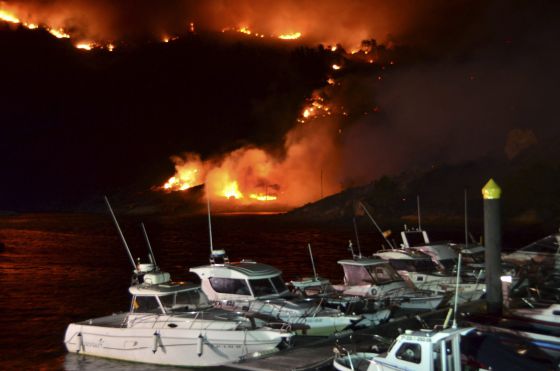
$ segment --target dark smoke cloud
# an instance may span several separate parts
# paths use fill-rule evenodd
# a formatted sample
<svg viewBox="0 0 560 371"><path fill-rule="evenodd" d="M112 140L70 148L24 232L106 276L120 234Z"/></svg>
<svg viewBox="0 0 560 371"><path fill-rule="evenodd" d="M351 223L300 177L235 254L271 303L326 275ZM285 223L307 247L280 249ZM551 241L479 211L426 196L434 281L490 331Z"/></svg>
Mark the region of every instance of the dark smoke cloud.
<svg viewBox="0 0 560 371"><path fill-rule="evenodd" d="M452 56L442 50L440 57L411 63L406 61L399 67L384 74L384 81L376 81L374 77L364 79L347 79L343 82L351 85L345 90L354 91L354 95L371 97L371 101L380 106L381 114L359 118L347 126L342 149L347 182L358 183L374 179L385 174L392 174L417 166L427 167L433 164L456 163L478 159L488 155L503 156L509 153L506 144L512 132L522 131L533 138L532 145L559 136L556 90L560 83L560 52L555 45L560 36L560 30L554 20L558 12L558 6L537 7L526 6L515 8L493 8L485 21L492 22L502 19L500 23L480 25L482 29L494 31L477 40L479 44L458 48ZM348 94L336 97L340 104L347 103Z"/></svg>

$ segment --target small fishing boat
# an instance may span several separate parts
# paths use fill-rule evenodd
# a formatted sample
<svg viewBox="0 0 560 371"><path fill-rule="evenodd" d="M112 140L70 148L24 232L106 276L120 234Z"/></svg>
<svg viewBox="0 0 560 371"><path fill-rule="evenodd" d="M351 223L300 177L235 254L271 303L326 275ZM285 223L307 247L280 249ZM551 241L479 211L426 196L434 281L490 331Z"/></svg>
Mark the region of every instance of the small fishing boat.
<svg viewBox="0 0 560 371"><path fill-rule="evenodd" d="M240 311L253 314L262 318L267 318L271 324L281 322L290 324L292 330L299 334L313 336L327 336L359 325L364 318L359 315L348 315L337 309L325 307L324 302L319 298L299 298L293 297L284 282L281 271L272 266L249 260L243 260L239 262L231 262L227 259L221 264L212 263L208 265L189 269L201 278L201 288L212 302L218 307L234 311ZM217 253L216 249L213 254Z"/></svg>
<svg viewBox="0 0 560 371"><path fill-rule="evenodd" d="M364 352L351 354L344 350L335 349L335 357L332 365L339 371L362 370L372 371L393 370L426 371L437 370L461 370L461 337L468 334L474 330L473 328L452 328L438 331L428 330L413 331L408 329L404 334L399 335L386 353ZM475 366L474 370L481 369Z"/></svg>
<svg viewBox="0 0 560 371"><path fill-rule="evenodd" d="M404 280L387 261L377 258L361 258L357 257L353 259L348 259L337 261L343 267L344 273L344 283L341 285L333 285L334 289L348 296L356 296L373 298L381 302L387 302L397 304L403 309L426 310L432 310L443 304L451 296L446 294L434 294L432 291L420 290Z"/></svg>

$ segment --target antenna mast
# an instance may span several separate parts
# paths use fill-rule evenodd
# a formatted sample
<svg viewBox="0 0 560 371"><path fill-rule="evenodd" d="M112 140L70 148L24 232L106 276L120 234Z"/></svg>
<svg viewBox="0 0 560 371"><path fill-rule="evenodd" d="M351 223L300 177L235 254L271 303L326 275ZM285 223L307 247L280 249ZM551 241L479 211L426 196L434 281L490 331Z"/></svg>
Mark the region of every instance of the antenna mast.
<svg viewBox="0 0 560 371"><path fill-rule="evenodd" d="M308 243L308 248L312 265L314 275L314 279L317 280L317 274L315 265L312 251L310 243Z"/></svg>
<svg viewBox="0 0 560 371"><path fill-rule="evenodd" d="M417 197L417 205L418 223L418 228L421 232L422 229L421 224L421 220L420 203L420 198L418 194Z"/></svg>
<svg viewBox="0 0 560 371"><path fill-rule="evenodd" d="M107 196L104 196L105 201L113 220L118 232L120 237L127 252L132 265L135 270L137 269L136 265L133 258L127 243L114 213Z"/></svg>
<svg viewBox="0 0 560 371"><path fill-rule="evenodd" d="M213 256L214 252L213 246L212 231L211 221L210 202L208 194L207 197L207 208L208 216L209 234L210 248L211 256Z"/></svg>
<svg viewBox="0 0 560 371"><path fill-rule="evenodd" d="M371 215L367 208L365 207L364 203L360 202L360 205L373 223L376 228L379 232L390 248L394 249L395 248L387 238L374 219Z"/></svg>
<svg viewBox="0 0 560 371"><path fill-rule="evenodd" d="M363 257L362 256L361 251L361 247L358 232L356 220L356 217L353 217L353 223L356 240L358 249L359 258Z"/></svg>
<svg viewBox="0 0 560 371"><path fill-rule="evenodd" d="M150 259L154 265L155 266L157 267L157 262L156 264L155 256L152 249L144 223L142 221L141 225L142 231L149 250L150 255Z"/></svg>
<svg viewBox="0 0 560 371"><path fill-rule="evenodd" d="M468 214L467 210L468 204L467 190L465 187L464 192L464 212L465 232L465 248L468 248Z"/></svg>
<svg viewBox="0 0 560 371"><path fill-rule="evenodd" d="M458 254L457 272L456 285L455 290L456 288L454 302L453 317L454 315L453 321L452 328L457 328L457 307L458 303L459 287L460 278L461 264L461 260L462 254Z"/></svg>

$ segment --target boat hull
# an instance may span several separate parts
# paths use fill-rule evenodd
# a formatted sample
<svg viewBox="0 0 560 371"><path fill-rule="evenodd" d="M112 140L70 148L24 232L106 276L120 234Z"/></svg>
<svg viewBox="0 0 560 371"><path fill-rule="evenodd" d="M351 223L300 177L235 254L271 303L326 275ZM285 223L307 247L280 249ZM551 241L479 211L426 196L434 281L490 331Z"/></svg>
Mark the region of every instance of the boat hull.
<svg viewBox="0 0 560 371"><path fill-rule="evenodd" d="M69 352L127 361L165 365L198 367L203 366L217 366L238 361L243 358L276 351L277 347L288 334L282 334L277 331L265 329L242 331L212 331L171 328L154 329L144 328L108 327L79 324L69 324L65 336L65 345Z"/></svg>

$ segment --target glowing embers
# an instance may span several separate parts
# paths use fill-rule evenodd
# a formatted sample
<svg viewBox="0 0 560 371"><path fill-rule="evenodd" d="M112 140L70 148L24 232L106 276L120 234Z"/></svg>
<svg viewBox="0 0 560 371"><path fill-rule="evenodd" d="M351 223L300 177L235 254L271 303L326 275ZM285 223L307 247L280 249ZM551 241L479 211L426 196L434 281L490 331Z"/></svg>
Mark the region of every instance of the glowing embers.
<svg viewBox="0 0 560 371"><path fill-rule="evenodd" d="M315 93L311 98L308 99L309 103L303 110L299 119L298 117L298 122L303 123L310 120L315 118L322 117L330 116L332 113L331 108L327 105L322 97Z"/></svg>
<svg viewBox="0 0 560 371"><path fill-rule="evenodd" d="M235 32L243 34L249 36L260 38L265 38L265 34L257 32L252 31L249 27L245 26L234 28L230 27L222 29L222 33L229 32ZM283 40L294 40L299 39L303 36L301 32L294 32L292 33L285 33L278 35L270 35L269 38L275 38Z"/></svg>
<svg viewBox="0 0 560 371"><path fill-rule="evenodd" d="M253 36L259 38L264 38L265 36L264 34L256 32L254 32L244 25L243 27L237 28L226 28L222 29L222 33L229 32L235 32L243 34L249 36Z"/></svg>

